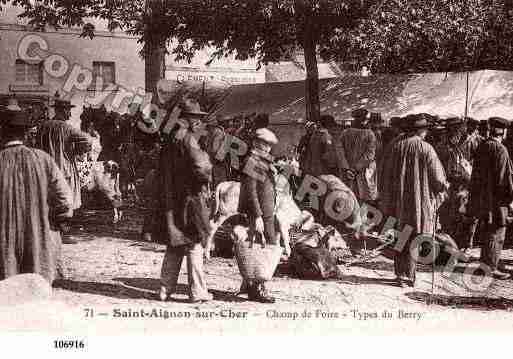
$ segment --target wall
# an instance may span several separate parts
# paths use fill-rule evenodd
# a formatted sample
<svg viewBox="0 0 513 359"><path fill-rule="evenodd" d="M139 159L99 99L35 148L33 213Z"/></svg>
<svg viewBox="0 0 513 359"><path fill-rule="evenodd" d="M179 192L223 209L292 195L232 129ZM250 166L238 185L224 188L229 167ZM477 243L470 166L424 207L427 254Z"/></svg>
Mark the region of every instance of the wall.
<svg viewBox="0 0 513 359"><path fill-rule="evenodd" d="M83 103L87 100L98 107L103 100L109 110L115 96L125 94L120 89L98 92L88 89L85 83L69 92L64 90L67 80L69 85L73 83L73 70L92 70L93 61L111 61L115 63L115 73L116 85L120 86L128 91L134 92L144 88L144 62L139 56L140 46L136 39L123 33L112 33L105 31L98 31L94 39L84 38L79 37L80 29L64 29L57 31L49 30L45 32L30 32L24 24L13 15L13 10L4 9L0 17L0 47L3 51L0 55L0 94L33 95L46 96L51 99L57 90L76 106L72 111L72 123L78 126ZM63 56L69 64L69 70L61 77L52 77L48 72L44 71L43 78L43 86L34 88L27 88L16 86L15 77L15 62L18 57L18 48L21 42L28 35L32 35L42 38L48 45L48 49L42 57L48 60L47 56L54 54ZM127 96L116 110L120 112L125 112L131 99Z"/></svg>

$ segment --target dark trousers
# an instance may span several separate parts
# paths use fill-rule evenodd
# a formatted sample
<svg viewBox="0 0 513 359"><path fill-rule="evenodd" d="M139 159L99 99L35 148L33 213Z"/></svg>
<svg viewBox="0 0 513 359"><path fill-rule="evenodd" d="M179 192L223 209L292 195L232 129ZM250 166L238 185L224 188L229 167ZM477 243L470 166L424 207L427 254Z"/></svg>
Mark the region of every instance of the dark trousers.
<svg viewBox="0 0 513 359"><path fill-rule="evenodd" d="M416 267L417 265L416 260L419 254L419 249L417 245L412 248L412 244L417 235L412 235L408 240L400 252L396 252L394 263L395 275L400 278L406 279L406 278L415 282L416 276Z"/></svg>
<svg viewBox="0 0 513 359"><path fill-rule="evenodd" d="M491 269L493 271L498 269L499 262L505 239L506 227L495 224L491 224L480 221L480 227L482 235L482 239L481 262L489 266Z"/></svg>

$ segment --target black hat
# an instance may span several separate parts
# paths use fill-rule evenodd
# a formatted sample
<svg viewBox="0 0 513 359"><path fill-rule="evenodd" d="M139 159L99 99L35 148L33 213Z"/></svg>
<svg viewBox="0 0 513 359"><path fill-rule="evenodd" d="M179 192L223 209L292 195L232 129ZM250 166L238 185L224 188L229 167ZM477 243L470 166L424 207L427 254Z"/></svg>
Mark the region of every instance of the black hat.
<svg viewBox="0 0 513 359"><path fill-rule="evenodd" d="M403 123L403 121L401 117L392 117L390 120L390 126L396 128L401 128L401 126Z"/></svg>
<svg viewBox="0 0 513 359"><path fill-rule="evenodd" d="M5 108L5 109L0 110L0 124L3 125L17 127L25 127L27 128L32 126L31 122L27 114L23 111L17 111Z"/></svg>
<svg viewBox="0 0 513 359"><path fill-rule="evenodd" d="M505 129L509 127L510 123L510 121L500 117L493 117L488 120L491 128L500 129Z"/></svg>
<svg viewBox="0 0 513 359"><path fill-rule="evenodd" d="M478 126L480 122L477 120L471 117L465 117L465 119L467 123L469 126L473 126L477 127Z"/></svg>
<svg viewBox="0 0 513 359"><path fill-rule="evenodd" d="M429 120L429 117L424 114L418 114L416 115L409 115L403 120L405 121L404 128L408 130L418 130L428 128L432 126L432 125Z"/></svg>
<svg viewBox="0 0 513 359"><path fill-rule="evenodd" d="M459 117L452 117L445 120L445 126L450 127L454 126L458 126L464 124L464 119Z"/></svg>
<svg viewBox="0 0 513 359"><path fill-rule="evenodd" d="M52 107L56 108L57 109L72 108L76 106L74 105L72 105L70 101L62 100L58 91L57 91L54 96L54 103Z"/></svg>
<svg viewBox="0 0 513 359"><path fill-rule="evenodd" d="M335 120L333 116L329 115L326 114L321 116L319 121L321 125L322 126L326 128L334 127L337 126L337 122Z"/></svg>
<svg viewBox="0 0 513 359"><path fill-rule="evenodd" d="M364 108L358 108L360 109L356 109L351 112L351 116L356 119L365 118L367 118L369 114L368 110L367 110Z"/></svg>
<svg viewBox="0 0 513 359"><path fill-rule="evenodd" d="M55 99L57 100L54 100L54 104L55 105L51 106L57 109L69 108L73 108L77 106L73 105L72 105L70 101L62 100L58 99L60 100Z"/></svg>
<svg viewBox="0 0 513 359"><path fill-rule="evenodd" d="M488 120L482 120L484 121L480 121L479 126L480 129L490 129L490 125Z"/></svg>

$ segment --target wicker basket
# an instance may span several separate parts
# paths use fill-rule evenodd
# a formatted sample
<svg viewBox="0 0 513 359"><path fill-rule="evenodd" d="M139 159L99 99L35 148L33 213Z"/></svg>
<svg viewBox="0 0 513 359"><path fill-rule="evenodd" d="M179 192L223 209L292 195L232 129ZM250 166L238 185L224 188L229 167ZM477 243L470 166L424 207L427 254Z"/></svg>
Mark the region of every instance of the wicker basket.
<svg viewBox="0 0 513 359"><path fill-rule="evenodd" d="M283 251L281 247L277 245L267 245L263 247L259 244L253 244L252 242L247 241L243 242L239 242L235 244L235 255L241 276L246 280L259 281L267 281L271 280L278 265Z"/></svg>

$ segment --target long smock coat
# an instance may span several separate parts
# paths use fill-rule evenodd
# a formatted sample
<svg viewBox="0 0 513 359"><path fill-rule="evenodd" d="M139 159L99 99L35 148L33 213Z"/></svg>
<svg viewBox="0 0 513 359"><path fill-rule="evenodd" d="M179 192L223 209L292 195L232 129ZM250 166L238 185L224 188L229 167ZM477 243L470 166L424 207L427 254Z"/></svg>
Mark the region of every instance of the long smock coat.
<svg viewBox="0 0 513 359"><path fill-rule="evenodd" d="M443 167L433 147L416 135L401 137L394 141L388 148L385 154L381 173L382 178L380 182L381 206L385 216L392 216L398 221L400 226L408 225L412 226L415 233L432 233L435 225L436 203L436 195L446 190L448 186Z"/></svg>
<svg viewBox="0 0 513 359"><path fill-rule="evenodd" d="M60 253L61 237L55 226L61 221L72 216L72 204L71 191L61 172L52 158L45 152L19 144L8 146L0 152L0 280L22 273L36 273L41 275L51 283L57 277L57 264Z"/></svg>
<svg viewBox="0 0 513 359"><path fill-rule="evenodd" d="M336 173L336 169L332 168L328 157L333 150L333 140L331 135L327 129L319 129L314 131L310 138L308 145L305 152L303 173L306 174L317 177L323 175L332 174Z"/></svg>
<svg viewBox="0 0 513 359"><path fill-rule="evenodd" d="M508 207L513 200L513 175L512 164L505 146L493 139L488 139L479 146L474 162L474 166L471 179L470 214L484 221L489 224L495 224L499 226L505 226L508 212Z"/></svg>
<svg viewBox="0 0 513 359"><path fill-rule="evenodd" d="M352 190L359 199L364 201L369 200L376 200L378 196L376 178L376 158L377 140L375 135L372 130L366 129L349 128L342 132L339 139L350 169L357 173L355 180L349 183Z"/></svg>
<svg viewBox="0 0 513 359"><path fill-rule="evenodd" d="M91 144L88 135L55 116L55 119L43 122L39 131L38 136L37 147L48 153L55 161L60 170L62 171L72 191L73 197L73 209L81 208L81 186L78 169L76 163L76 157L82 155L91 150Z"/></svg>
<svg viewBox="0 0 513 359"><path fill-rule="evenodd" d="M170 245L172 247L179 247L181 242L201 243L205 244L210 230L209 224L208 185L211 180L212 166L207 153L201 149L196 139L190 131L183 128L175 132L171 132L169 142L162 148L158 173L158 180L160 191L159 203L157 211L161 212L157 215L162 219L154 228L153 234L158 242ZM174 224L185 235L185 239L177 237L168 230L170 224L165 212L172 211Z"/></svg>

